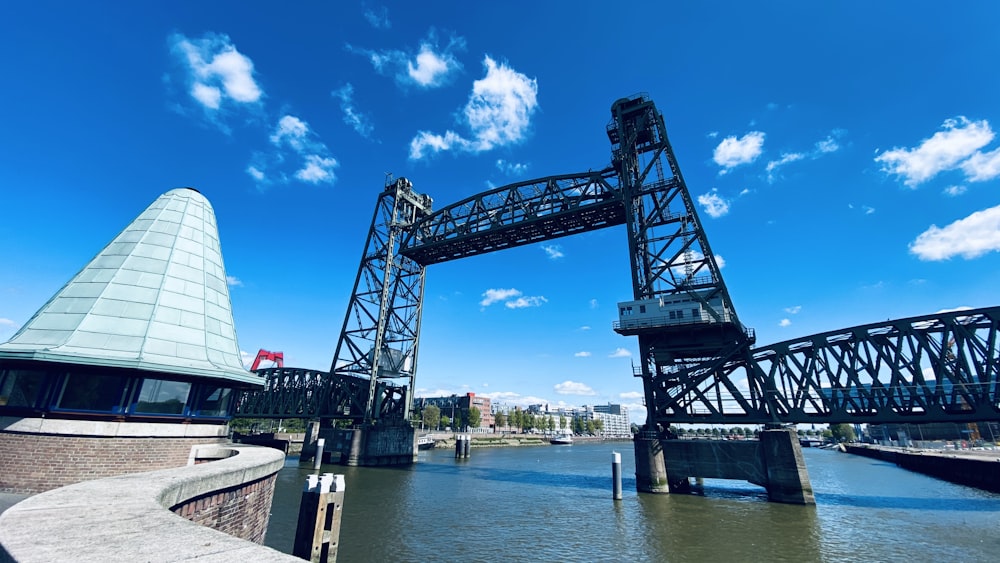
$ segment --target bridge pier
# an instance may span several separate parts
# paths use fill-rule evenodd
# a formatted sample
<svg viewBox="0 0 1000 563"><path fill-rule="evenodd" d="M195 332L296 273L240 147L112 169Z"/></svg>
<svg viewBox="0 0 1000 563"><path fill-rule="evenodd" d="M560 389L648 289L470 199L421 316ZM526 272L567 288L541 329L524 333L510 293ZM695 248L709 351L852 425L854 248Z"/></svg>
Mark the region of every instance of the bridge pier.
<svg viewBox="0 0 1000 563"><path fill-rule="evenodd" d="M635 454L636 476L636 487L638 492L655 493L669 493L670 489L667 478L667 472L665 467L662 443L656 431L642 430L636 434L633 440Z"/></svg>
<svg viewBox="0 0 1000 563"><path fill-rule="evenodd" d="M654 432L639 432L634 440L636 464L637 492L680 493L690 491L690 478L712 478L744 480L763 487L767 490L769 501L805 505L815 504L815 499L796 433L793 429L769 429L760 432L760 440L733 441L703 440L659 439Z"/></svg>
<svg viewBox="0 0 1000 563"><path fill-rule="evenodd" d="M330 462L350 466L391 466L410 465L416 462L418 449L416 442L417 438L413 427L408 424L379 424L375 425L365 425L354 428L320 428L319 437L324 438Z"/></svg>

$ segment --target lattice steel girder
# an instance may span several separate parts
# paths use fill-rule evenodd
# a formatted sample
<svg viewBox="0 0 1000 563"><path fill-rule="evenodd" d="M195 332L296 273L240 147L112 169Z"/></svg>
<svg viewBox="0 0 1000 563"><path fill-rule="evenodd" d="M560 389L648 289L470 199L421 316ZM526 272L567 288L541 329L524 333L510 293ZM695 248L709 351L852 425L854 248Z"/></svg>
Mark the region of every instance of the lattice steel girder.
<svg viewBox="0 0 1000 563"><path fill-rule="evenodd" d="M736 424L745 423L898 423L1000 421L1000 353L998 349L999 306L979 309L949 312L866 325L806 337L714 359L668 369L653 377L653 411L659 423L704 422Z"/></svg>
<svg viewBox="0 0 1000 563"><path fill-rule="evenodd" d="M250 418L299 418L310 419L323 418L361 421L365 418L370 380L352 376L343 376L320 371L294 368L269 368L256 371L266 380L264 389L244 392L239 398L236 408L236 416ZM379 417L401 417L402 400L406 398L406 388L390 386L381 381L377 386L378 403L381 407Z"/></svg>
<svg viewBox="0 0 1000 563"><path fill-rule="evenodd" d="M613 171L607 168L603 171L545 177L505 186L481 193L451 205L425 217L409 229L399 252L424 266L438 263L621 224L625 221L623 202Z"/></svg>
<svg viewBox="0 0 1000 563"><path fill-rule="evenodd" d="M378 200L330 372L343 378L352 377L366 379L368 388L363 418L369 421L377 419L387 412L382 406L386 399L378 393L380 379L391 382L390 388L412 390L416 368L425 267L398 252L406 231L432 211L432 199L412 191L412 184L403 177L387 184ZM407 418L410 398L405 397L399 416Z"/></svg>

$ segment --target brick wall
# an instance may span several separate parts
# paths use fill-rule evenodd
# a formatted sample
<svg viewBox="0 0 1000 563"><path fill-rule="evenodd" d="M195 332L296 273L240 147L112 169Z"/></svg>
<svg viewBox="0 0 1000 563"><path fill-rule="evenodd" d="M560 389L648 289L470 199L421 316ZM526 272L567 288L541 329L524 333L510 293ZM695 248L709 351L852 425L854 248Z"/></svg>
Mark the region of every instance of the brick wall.
<svg viewBox="0 0 1000 563"><path fill-rule="evenodd" d="M7 432L0 431L0 492L33 494L88 480L139 472L186 466L192 446L226 443L226 439L217 437L190 438L100 437Z"/></svg>
<svg viewBox="0 0 1000 563"><path fill-rule="evenodd" d="M263 544L269 518L276 475L267 477L238 486L199 496L171 508L173 512L187 519L199 524L257 544Z"/></svg>

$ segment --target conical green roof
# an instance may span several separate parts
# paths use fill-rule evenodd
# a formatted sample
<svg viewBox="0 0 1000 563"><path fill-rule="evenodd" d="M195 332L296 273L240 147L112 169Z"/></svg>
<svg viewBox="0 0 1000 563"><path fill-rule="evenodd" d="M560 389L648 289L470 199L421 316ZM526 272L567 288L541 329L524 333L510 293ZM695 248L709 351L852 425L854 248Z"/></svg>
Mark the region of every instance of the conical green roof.
<svg viewBox="0 0 1000 563"><path fill-rule="evenodd" d="M0 345L0 359L22 359L97 366L119 367L230 380L245 383L262 383L259 377L245 369L241 361L214 212L207 198L192 188L171 189L157 199L54 296L7 342Z"/></svg>

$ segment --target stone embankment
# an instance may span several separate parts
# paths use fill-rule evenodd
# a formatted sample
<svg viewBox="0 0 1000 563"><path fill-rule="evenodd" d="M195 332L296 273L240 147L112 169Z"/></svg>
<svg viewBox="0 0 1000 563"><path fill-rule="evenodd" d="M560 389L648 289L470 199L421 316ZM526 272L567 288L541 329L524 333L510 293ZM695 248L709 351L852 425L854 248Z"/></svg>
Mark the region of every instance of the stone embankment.
<svg viewBox="0 0 1000 563"><path fill-rule="evenodd" d="M1000 493L1000 451L994 450L920 450L883 446L853 444L845 446L848 453L891 462L905 469L928 475L951 482Z"/></svg>

